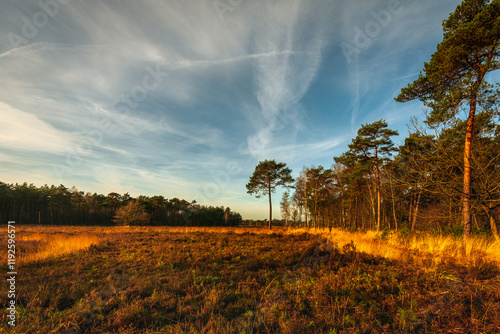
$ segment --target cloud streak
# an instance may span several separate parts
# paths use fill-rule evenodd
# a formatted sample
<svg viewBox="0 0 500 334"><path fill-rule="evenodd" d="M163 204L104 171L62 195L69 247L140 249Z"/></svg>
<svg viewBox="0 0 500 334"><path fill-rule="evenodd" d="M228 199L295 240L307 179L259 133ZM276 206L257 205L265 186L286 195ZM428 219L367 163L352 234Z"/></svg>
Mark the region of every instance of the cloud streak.
<svg viewBox="0 0 500 334"><path fill-rule="evenodd" d="M200 186L225 171L229 178L207 204L228 205L238 211L265 211L266 207L249 210L244 185L256 162L262 159L279 159L300 170L302 164L330 165L332 156L344 149L361 122L369 122L384 117L403 124L406 110L393 102L393 94L411 78L410 74L419 70L440 38L440 22L460 1L454 0L412 2L402 0L405 11L397 16L350 65L346 62L339 43L352 40L355 26L363 28L372 17L370 13L387 7L387 1L293 0L245 1L220 18L211 1L71 1L59 10L27 45L13 49L7 38L0 36L0 142L1 172L9 182L59 183L99 192L124 191L180 197L198 196ZM0 12L0 28L4 31L21 32L24 17L30 18L42 8L35 3L9 1ZM163 73L158 85L143 92L144 78L157 69ZM62 180L54 171L53 165L66 167ZM228 166L237 166L238 170L227 172ZM94 135L89 148L89 132ZM86 154L76 153L86 148Z"/></svg>

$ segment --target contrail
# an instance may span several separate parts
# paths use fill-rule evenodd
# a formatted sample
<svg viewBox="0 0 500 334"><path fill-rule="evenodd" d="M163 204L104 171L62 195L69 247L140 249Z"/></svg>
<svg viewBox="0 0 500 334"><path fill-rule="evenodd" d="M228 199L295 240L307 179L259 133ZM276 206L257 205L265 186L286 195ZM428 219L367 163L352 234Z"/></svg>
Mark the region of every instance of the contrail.
<svg viewBox="0 0 500 334"><path fill-rule="evenodd" d="M272 57L286 55L293 55L299 52L288 50L282 51L274 51L263 53L244 55L234 57L230 58L211 60L195 60L193 61L187 60L174 63L167 63L173 68L183 68L187 67L200 66L221 65L234 63L248 60L268 57Z"/></svg>
<svg viewBox="0 0 500 334"><path fill-rule="evenodd" d="M61 44L53 44L45 42L36 42L38 43L33 43L23 46L15 48L0 54L0 59L5 57L14 56L22 56L40 52L47 50L62 50L69 49L72 51L83 51L90 50L98 48L117 48L111 45L83 45Z"/></svg>
<svg viewBox="0 0 500 334"><path fill-rule="evenodd" d="M390 82L397 81L401 79L402 79L414 76L418 74L420 74L420 72L416 72L418 73L414 73L406 76L401 77L391 80L390 81Z"/></svg>
<svg viewBox="0 0 500 334"><path fill-rule="evenodd" d="M0 54L0 58L2 58L12 56L20 56L42 51L50 48L50 44L48 43L42 43L38 42L15 48Z"/></svg>

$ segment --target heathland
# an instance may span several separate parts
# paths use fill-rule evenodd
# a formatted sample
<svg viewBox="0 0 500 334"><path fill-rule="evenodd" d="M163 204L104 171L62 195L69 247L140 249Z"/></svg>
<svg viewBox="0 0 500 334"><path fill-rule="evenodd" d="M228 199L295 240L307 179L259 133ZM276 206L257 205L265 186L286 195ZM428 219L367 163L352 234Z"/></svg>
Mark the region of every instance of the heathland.
<svg viewBox="0 0 500 334"><path fill-rule="evenodd" d="M18 225L16 235L18 251L17 300L17 326L9 329L14 333L359 333L411 333L416 332L439 333L500 333L500 244L490 239L472 238L466 242L449 236L418 234L359 232L351 233L338 230L233 228L113 227L80 227L28 226ZM2 319L6 319L7 296L2 295ZM9 326L2 320L0 331L5 331ZM1 290L7 287L4 279Z"/></svg>

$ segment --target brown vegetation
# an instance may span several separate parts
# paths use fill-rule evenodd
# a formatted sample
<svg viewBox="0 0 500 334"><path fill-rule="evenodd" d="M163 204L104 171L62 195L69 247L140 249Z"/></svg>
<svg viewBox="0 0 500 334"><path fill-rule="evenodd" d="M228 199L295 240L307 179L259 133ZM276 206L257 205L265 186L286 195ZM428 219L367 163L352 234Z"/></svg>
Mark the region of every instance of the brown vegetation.
<svg viewBox="0 0 500 334"><path fill-rule="evenodd" d="M20 322L13 332L94 333L110 332L131 333L306 333L326 333L477 332L494 333L500 331L500 278L498 265L477 250L469 254L475 261L464 262L443 249L440 262L425 255L423 238L416 250L418 238L406 237L406 243L395 244L396 235L376 237L372 234L310 231L225 228L175 228L133 227L91 228L76 227L32 228L22 226L17 233L22 260L17 283L19 288L17 310ZM42 252L62 235L78 240L97 240L89 248L68 254L56 254L43 258L27 257L28 252ZM485 245L484 251L496 249L489 257L498 259L498 244ZM6 305L7 300L4 295L1 302Z"/></svg>

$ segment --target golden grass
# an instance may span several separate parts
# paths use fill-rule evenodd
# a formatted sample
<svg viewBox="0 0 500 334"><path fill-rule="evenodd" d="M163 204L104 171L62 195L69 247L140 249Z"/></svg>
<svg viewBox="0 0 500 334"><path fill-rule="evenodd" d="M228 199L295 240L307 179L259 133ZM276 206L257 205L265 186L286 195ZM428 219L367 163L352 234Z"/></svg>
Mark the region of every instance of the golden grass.
<svg viewBox="0 0 500 334"><path fill-rule="evenodd" d="M148 231L157 232L180 233L194 233L198 232L209 233L226 233L230 232L237 233L275 233L283 229L276 228L271 231L263 228L201 227L156 227L122 226L103 227L95 226L91 227L83 226L19 226L16 235L18 254L17 259L18 265L29 263L53 257L57 257L68 254L87 249L92 245L96 245L105 240L112 234L115 236L123 233L127 234Z"/></svg>
<svg viewBox="0 0 500 334"><path fill-rule="evenodd" d="M207 233L255 233L259 234L282 233L288 234L301 233L309 233L324 237L340 247L353 242L357 250L373 255L395 260L413 258L414 262L427 266L431 264L436 265L446 260L452 260L458 264L471 265L485 262L492 262L500 265L500 242L482 237L474 237L464 244L463 240L448 236L424 234L424 233L403 237L394 232L386 234L383 239L375 231L361 232L348 232L338 229L325 229L285 228L275 227L271 230L266 228L244 227L143 227L133 226L103 227L55 226L21 226L16 237L20 243L21 249L19 259L22 264L71 253L82 250L105 240L111 235L134 233L147 231L173 233L194 233L198 232ZM23 247L23 243L27 245L31 247Z"/></svg>
<svg viewBox="0 0 500 334"><path fill-rule="evenodd" d="M452 260L457 263L467 265L474 265L486 262L492 262L500 265L500 242L490 239L482 237L473 237L465 243L462 239L458 239L451 236L447 236L439 235L435 236L425 233L417 234L406 237L402 237L395 233L389 233L382 238L374 231L350 233L339 229L332 229L331 232L327 229L290 229L287 233L301 233L305 232L320 235L336 244L340 247L353 242L357 250L373 255L395 260L404 258L413 257L414 262L428 265L429 263L438 264L446 260Z"/></svg>
<svg viewBox="0 0 500 334"><path fill-rule="evenodd" d="M73 235L45 234L36 233L35 233L19 237L21 248L20 255L18 258L19 263L21 264L33 262L44 259L73 253L77 251L86 249L92 245L98 244L101 240L100 236L83 234Z"/></svg>
<svg viewBox="0 0 500 334"><path fill-rule="evenodd" d="M375 232L351 233L340 230L291 229L192 227L126 227L16 226L16 238L20 256L40 253L39 258L49 256L48 260L26 264L20 277L22 311L16 333L43 332L202 333L281 332L285 333L394 332L445 332L452 328L465 333L496 332L500 323L495 315L500 314L499 269L494 265L455 265L455 258L465 258L467 254L474 259L486 258L495 248L489 240L477 238L470 244L476 248L461 247L460 242L452 238L423 235L402 237L395 233L378 236ZM55 259L57 242L72 243L65 251L72 252L78 249L76 243L93 238L98 245L88 251ZM325 242L325 237L338 245L340 250ZM360 252L343 246L352 242ZM80 247L86 248L91 242L80 242ZM442 257L446 262L434 265ZM0 316L8 314L5 307Z"/></svg>

